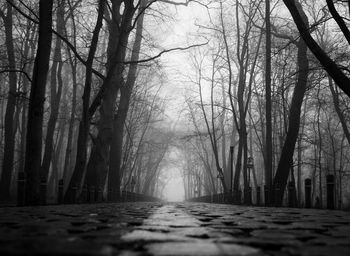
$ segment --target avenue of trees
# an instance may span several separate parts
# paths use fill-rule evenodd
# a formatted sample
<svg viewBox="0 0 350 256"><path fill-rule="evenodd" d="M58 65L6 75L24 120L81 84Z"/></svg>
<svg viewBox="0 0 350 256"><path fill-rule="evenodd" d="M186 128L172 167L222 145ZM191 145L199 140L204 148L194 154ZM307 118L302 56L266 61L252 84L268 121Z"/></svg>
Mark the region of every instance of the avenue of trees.
<svg viewBox="0 0 350 256"><path fill-rule="evenodd" d="M63 0L20 1L10 0L2 2L0 6L1 42L1 102L1 174L0 195L2 201L10 201L16 198L17 188L17 177L25 177L25 205L33 205L57 202L60 182L64 187L63 202L79 202L84 186L89 189L90 201L97 200L98 190L103 190L104 198L113 201L118 200L122 189L153 195L158 181L160 165L173 135L158 125L164 114L164 101L158 95L165 81L162 67L157 58L165 52L177 49L159 49L152 33L167 14L167 9L180 4L172 1L119 1L95 0L97 1Z"/></svg>
<svg viewBox="0 0 350 256"><path fill-rule="evenodd" d="M310 1L302 0L222 0L218 1L174 0L47 0L33 1L8 0L0 2L0 161L1 167L0 200L8 202L15 200L18 195L17 179L25 178L24 205L34 205L58 202L60 187L63 183L63 203L82 202L83 192L87 190L91 202L98 200L101 192L105 201L119 201L123 190L158 197L164 185L164 170L169 149L175 147L183 153L182 167L186 198L219 193L231 193L237 198L241 190L243 201L248 202L247 190L266 187L264 199L267 204L279 206L285 204L287 183L295 184L295 198L299 205L303 206L304 178L310 178L312 183L312 202L320 207L325 206L326 176L332 173L335 177L337 206L344 207L350 203L349 179L350 171L350 132L348 127L350 115L350 55L350 2L337 0ZM161 96L162 86L170 82L159 58L174 51L185 51L188 56L188 68L183 80L187 90L182 112L186 115L185 126L177 131L165 122L167 102ZM176 20L175 15L189 5L204 9L208 16L207 22L196 22L197 30L196 35L189 35L188 44L167 48L160 47L161 24Z"/></svg>
<svg viewBox="0 0 350 256"><path fill-rule="evenodd" d="M232 193L235 200L241 195L243 203L250 200L249 190L253 187L253 193L260 186L262 197L268 205L286 205L287 197L287 184L294 184L296 205L304 206L304 180L310 177L312 184L312 205L322 207L326 206L326 176L332 174L335 178L335 196L338 207L349 207L349 142L349 53L349 2L339 1L237 1L219 1L210 11L210 21L206 24L198 24L198 34L212 39L209 44L199 49L193 49L189 55L192 71L187 80L192 92L186 96L187 108L187 120L191 128L182 138L186 156L183 173L187 198L218 193Z"/></svg>

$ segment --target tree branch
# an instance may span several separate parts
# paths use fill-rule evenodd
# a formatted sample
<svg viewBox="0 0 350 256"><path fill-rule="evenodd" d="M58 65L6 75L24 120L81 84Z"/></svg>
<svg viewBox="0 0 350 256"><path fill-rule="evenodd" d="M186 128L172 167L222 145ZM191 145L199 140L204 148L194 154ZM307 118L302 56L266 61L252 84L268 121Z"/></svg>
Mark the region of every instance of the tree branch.
<svg viewBox="0 0 350 256"><path fill-rule="evenodd" d="M6 70L2 70L1 69L0 74L5 73L15 72L24 74L29 81L32 82L32 80L30 76L25 71L16 69L4 69Z"/></svg>
<svg viewBox="0 0 350 256"><path fill-rule="evenodd" d="M334 5L333 0L326 0L327 4L327 5L332 16L336 22L343 33L349 45L350 45L350 32L346 24L342 18L339 14Z"/></svg>
<svg viewBox="0 0 350 256"><path fill-rule="evenodd" d="M162 51L156 55L152 57L149 58L136 61L127 61L122 63L127 64L143 63L151 61L156 59L162 56L163 54L168 53L174 51L181 51L191 49L191 48L203 46L208 44L209 42L208 40L206 43L198 44L191 45L186 47L179 47L168 49Z"/></svg>
<svg viewBox="0 0 350 256"><path fill-rule="evenodd" d="M344 92L344 93L350 97L350 79L343 73L339 67L325 52L312 37L307 26L303 20L303 17L305 14L300 6L297 7L297 3L293 0L283 0L283 1L289 10L298 29L304 41L307 45L310 50L319 61L324 68L327 72L333 79L336 83Z"/></svg>
<svg viewBox="0 0 350 256"><path fill-rule="evenodd" d="M86 66L87 64L86 62L80 55L77 51L75 47L68 41L68 39L63 36L56 31L52 28L51 29L52 33L53 33L65 43L70 49L81 63ZM23 16L31 21L36 24L39 24L39 21L31 17L20 9L19 7L14 4L9 0L7 0L7 4L8 3L17 11ZM94 69L92 69L92 72L97 76L103 80L105 79L104 75L101 74L101 73Z"/></svg>

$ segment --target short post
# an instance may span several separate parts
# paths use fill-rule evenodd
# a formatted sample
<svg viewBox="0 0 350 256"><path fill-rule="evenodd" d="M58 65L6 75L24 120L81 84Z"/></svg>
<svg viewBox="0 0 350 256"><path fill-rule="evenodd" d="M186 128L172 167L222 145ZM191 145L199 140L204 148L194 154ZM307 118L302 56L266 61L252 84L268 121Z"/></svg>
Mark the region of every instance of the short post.
<svg viewBox="0 0 350 256"><path fill-rule="evenodd" d="M40 204L42 205L46 205L46 201L47 189L47 183L45 178L42 178L40 182Z"/></svg>
<svg viewBox="0 0 350 256"><path fill-rule="evenodd" d="M327 209L335 209L335 190L334 175L330 175L332 174L328 175L327 175L326 179L327 193Z"/></svg>
<svg viewBox="0 0 350 256"><path fill-rule="evenodd" d="M260 206L261 202L261 187L259 186L257 186L256 191L256 205L259 206Z"/></svg>
<svg viewBox="0 0 350 256"><path fill-rule="evenodd" d="M77 185L74 185L72 188L72 194L71 203L76 203L77 188Z"/></svg>
<svg viewBox="0 0 350 256"><path fill-rule="evenodd" d="M58 204L62 204L63 202L63 197L64 183L63 179L60 179L58 183Z"/></svg>
<svg viewBox="0 0 350 256"><path fill-rule="evenodd" d="M81 198L83 203L86 203L88 199L88 189L87 184L84 184L82 190Z"/></svg>
<svg viewBox="0 0 350 256"><path fill-rule="evenodd" d="M304 182L305 182L305 208L311 208L311 179L307 178Z"/></svg>
<svg viewBox="0 0 350 256"><path fill-rule="evenodd" d="M248 187L248 202L247 200L248 205L252 205L252 187Z"/></svg>
<svg viewBox="0 0 350 256"><path fill-rule="evenodd" d="M267 185L264 185L264 202L265 206L269 206L269 199L270 201L269 194L269 189Z"/></svg>
<svg viewBox="0 0 350 256"><path fill-rule="evenodd" d="M95 201L95 188L94 186L90 186L89 189L89 202L92 203Z"/></svg>
<svg viewBox="0 0 350 256"><path fill-rule="evenodd" d="M110 202L112 197L112 192L114 191L110 188L108 188L107 193L107 201Z"/></svg>
<svg viewBox="0 0 350 256"><path fill-rule="evenodd" d="M100 186L97 186L95 190L95 202L98 203L100 202L101 194L102 196L102 191Z"/></svg>
<svg viewBox="0 0 350 256"><path fill-rule="evenodd" d="M242 190L240 189L238 189L237 194L237 204L240 204L238 205L242 204Z"/></svg>
<svg viewBox="0 0 350 256"><path fill-rule="evenodd" d="M25 174L24 172L20 172L18 173L17 182L17 206L24 206L25 194Z"/></svg>
<svg viewBox="0 0 350 256"><path fill-rule="evenodd" d="M249 202L248 195L248 188L245 187L243 190L243 204L248 205L248 200Z"/></svg>
<svg viewBox="0 0 350 256"><path fill-rule="evenodd" d="M102 202L102 190L101 186L99 186L97 192L97 202Z"/></svg>
<svg viewBox="0 0 350 256"><path fill-rule="evenodd" d="M294 181L290 181L288 184L288 205L289 207L293 207L297 206L295 204L296 199L295 201L295 183Z"/></svg>
<svg viewBox="0 0 350 256"><path fill-rule="evenodd" d="M279 201L280 191L280 187L279 183L276 183L275 187L273 188L275 189L272 189L273 194L272 195L273 203L271 204L276 206L278 201Z"/></svg>

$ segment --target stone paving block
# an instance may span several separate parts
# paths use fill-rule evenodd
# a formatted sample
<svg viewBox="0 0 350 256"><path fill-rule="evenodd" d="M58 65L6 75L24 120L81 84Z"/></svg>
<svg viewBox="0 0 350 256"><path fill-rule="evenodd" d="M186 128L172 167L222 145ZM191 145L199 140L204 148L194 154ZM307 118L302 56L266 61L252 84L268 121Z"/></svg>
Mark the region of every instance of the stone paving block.
<svg viewBox="0 0 350 256"><path fill-rule="evenodd" d="M221 255L247 256L263 256L264 254L260 251L256 249L249 247L240 245L232 244L212 243L199 242L195 243L161 243L151 244L146 246L147 250L153 255L157 255L167 256L165 255L173 256L178 255L189 256L200 255L204 256Z"/></svg>
<svg viewBox="0 0 350 256"><path fill-rule="evenodd" d="M151 203L118 203L108 204L94 204L29 207L6 207L0 208L0 255L139 255L276 255L280 256L309 255L329 255L333 256L342 255L346 256L350 255L350 212L308 209L251 207L217 204L193 203L177 203L173 204Z"/></svg>

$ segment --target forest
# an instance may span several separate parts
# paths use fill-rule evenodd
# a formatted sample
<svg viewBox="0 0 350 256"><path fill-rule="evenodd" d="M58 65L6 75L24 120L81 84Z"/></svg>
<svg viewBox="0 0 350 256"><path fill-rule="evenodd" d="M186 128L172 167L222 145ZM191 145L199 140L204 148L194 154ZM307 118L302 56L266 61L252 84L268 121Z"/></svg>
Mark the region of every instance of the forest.
<svg viewBox="0 0 350 256"><path fill-rule="evenodd" d="M7 0L0 3L0 161L1 168L0 202L15 202L25 205L111 201L120 201L124 191L160 198L164 197L164 189L169 182L171 165L180 170L185 199L222 193L233 195L235 203L257 203L256 192L261 191L261 199L267 206L286 206L289 197L296 202L292 206L326 207L331 185L335 209L350 209L350 133L349 129L350 115L350 29L350 2L338 0L216 0L39 0ZM202 17L191 20L194 31L185 33L181 41L168 44L176 33L174 28L186 11ZM181 67L175 77L168 69L175 54L180 57ZM164 90L174 94L176 109L169 112L170 100L164 96ZM304 194L309 194L312 202L306 202Z"/></svg>

